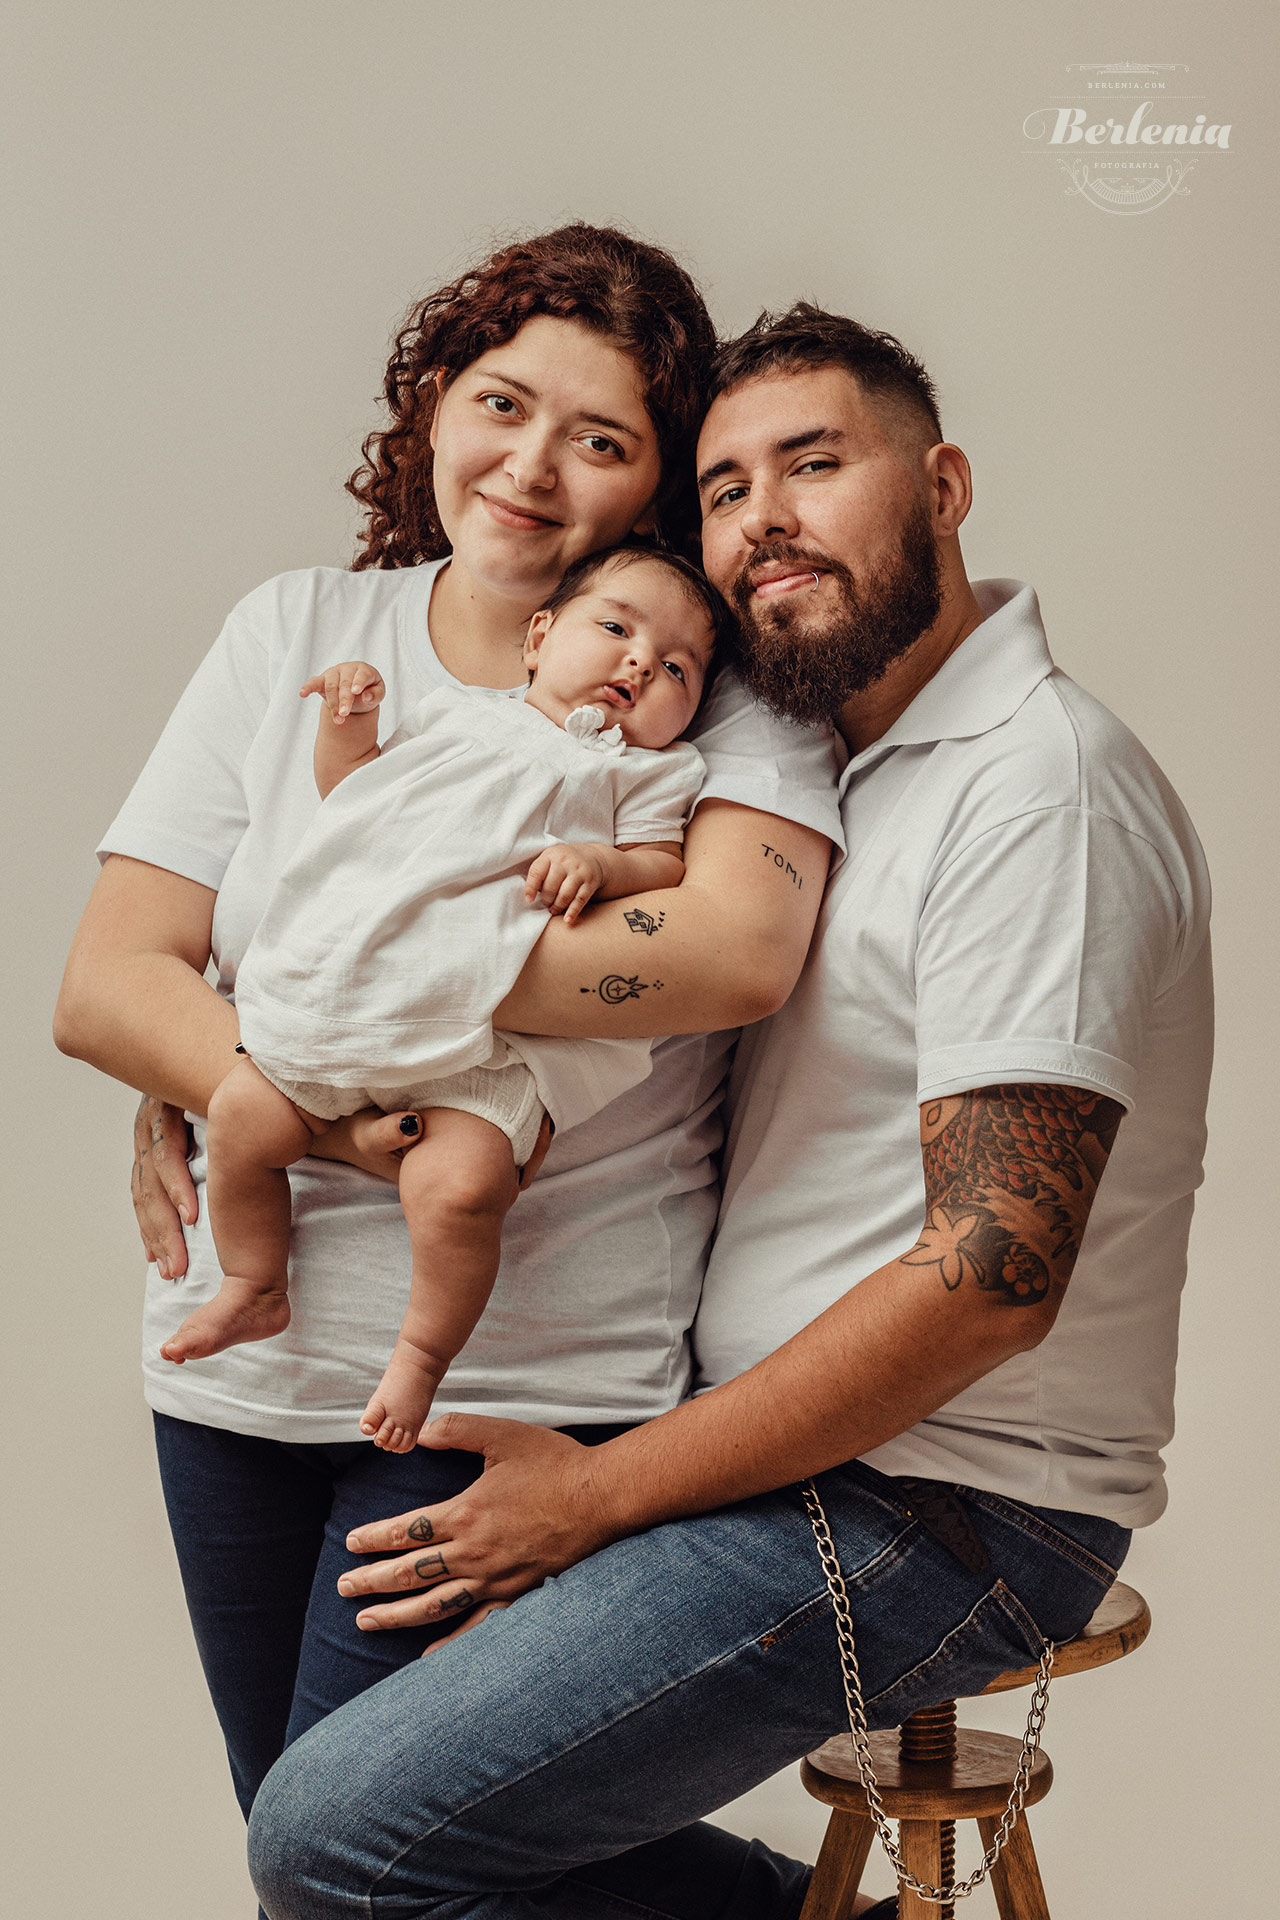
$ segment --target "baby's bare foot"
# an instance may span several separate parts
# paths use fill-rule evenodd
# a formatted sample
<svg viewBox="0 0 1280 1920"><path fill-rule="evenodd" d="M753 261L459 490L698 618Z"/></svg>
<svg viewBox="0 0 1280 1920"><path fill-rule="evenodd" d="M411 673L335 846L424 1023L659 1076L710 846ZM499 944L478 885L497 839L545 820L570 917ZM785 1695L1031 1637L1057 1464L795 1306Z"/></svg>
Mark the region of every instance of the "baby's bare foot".
<svg viewBox="0 0 1280 1920"><path fill-rule="evenodd" d="M401 1453L410 1451L416 1443L428 1413L443 1370L438 1361L431 1360L402 1338L397 1344L387 1368L360 1421L360 1430L382 1449Z"/></svg>
<svg viewBox="0 0 1280 1920"><path fill-rule="evenodd" d="M290 1322L288 1294L282 1289L263 1289L246 1280L227 1275L216 1297L193 1311L160 1350L163 1357L179 1365L189 1359L208 1357L230 1346L268 1338L284 1330Z"/></svg>

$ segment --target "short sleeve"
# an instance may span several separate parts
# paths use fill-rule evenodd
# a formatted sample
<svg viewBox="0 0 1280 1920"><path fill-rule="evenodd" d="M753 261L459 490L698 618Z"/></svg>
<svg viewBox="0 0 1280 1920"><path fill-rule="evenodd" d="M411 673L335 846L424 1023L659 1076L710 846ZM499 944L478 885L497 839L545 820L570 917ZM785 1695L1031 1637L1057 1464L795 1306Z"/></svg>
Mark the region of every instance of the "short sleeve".
<svg viewBox="0 0 1280 1920"><path fill-rule="evenodd" d="M837 785L841 768L836 738L831 728L806 726L774 715L749 694L737 675L728 670L721 672L704 705L692 737L705 763L707 773L697 802L721 798L815 829L844 851Z"/></svg>
<svg viewBox="0 0 1280 1920"><path fill-rule="evenodd" d="M270 617L260 588L234 608L216 642L194 674L132 790L96 850L101 861L114 852L158 866L217 890L249 817L243 778L244 761L266 713L270 692L269 650L264 630Z"/></svg>
<svg viewBox="0 0 1280 1920"><path fill-rule="evenodd" d="M991 828L967 845L931 883L921 909L915 963L919 1100L1018 1079L1092 1088L1132 1108L1151 1009L1180 957L1186 921L1183 901L1153 845L1106 815L1073 806L1038 809Z"/></svg>
<svg viewBox="0 0 1280 1920"><path fill-rule="evenodd" d="M645 752L639 763L642 772L628 787L614 814L614 838L617 845L672 841L679 842L703 781L704 767L699 751L684 741L657 752Z"/></svg>

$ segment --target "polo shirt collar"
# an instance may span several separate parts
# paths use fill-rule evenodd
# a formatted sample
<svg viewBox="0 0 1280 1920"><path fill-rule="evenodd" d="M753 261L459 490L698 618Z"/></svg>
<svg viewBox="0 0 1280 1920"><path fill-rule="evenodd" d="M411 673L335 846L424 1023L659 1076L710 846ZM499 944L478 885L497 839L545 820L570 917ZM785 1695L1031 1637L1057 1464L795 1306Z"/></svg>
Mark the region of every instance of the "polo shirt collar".
<svg viewBox="0 0 1280 1920"><path fill-rule="evenodd" d="M985 618L947 659L885 734L848 762L841 790L851 777L898 746L929 744L981 735L1010 719L1041 681L1053 670L1036 595L1031 587L1011 578L973 582L973 591Z"/></svg>

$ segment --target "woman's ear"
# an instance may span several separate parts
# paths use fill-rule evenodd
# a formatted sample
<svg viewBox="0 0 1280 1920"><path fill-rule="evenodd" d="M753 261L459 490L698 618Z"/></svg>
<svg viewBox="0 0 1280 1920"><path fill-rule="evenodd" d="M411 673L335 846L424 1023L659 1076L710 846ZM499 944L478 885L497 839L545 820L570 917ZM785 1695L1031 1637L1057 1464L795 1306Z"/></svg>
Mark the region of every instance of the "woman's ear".
<svg viewBox="0 0 1280 1920"><path fill-rule="evenodd" d="M436 394L429 434L429 444L433 453L437 446L437 426L439 406L445 390L446 380L446 370L438 369L425 376L420 385L429 380L434 385Z"/></svg>
<svg viewBox="0 0 1280 1920"><path fill-rule="evenodd" d="M523 663L531 677L536 674L539 654L542 644L555 616L547 610L540 610L531 618L522 653Z"/></svg>
<svg viewBox="0 0 1280 1920"><path fill-rule="evenodd" d="M631 532L636 535L645 536L656 535L658 528L658 517L656 502L651 502L637 521L633 525Z"/></svg>

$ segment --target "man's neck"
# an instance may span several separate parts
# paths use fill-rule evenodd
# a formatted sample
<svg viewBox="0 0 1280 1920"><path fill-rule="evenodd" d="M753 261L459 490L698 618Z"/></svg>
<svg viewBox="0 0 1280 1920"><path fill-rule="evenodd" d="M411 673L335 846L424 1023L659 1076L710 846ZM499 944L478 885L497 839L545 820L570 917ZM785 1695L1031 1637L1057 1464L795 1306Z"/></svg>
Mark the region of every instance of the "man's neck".
<svg viewBox="0 0 1280 1920"><path fill-rule="evenodd" d="M877 682L846 701L834 718L837 726L854 756L881 738L903 713L946 660L985 618L967 579L962 575L959 585L947 594L939 618Z"/></svg>

